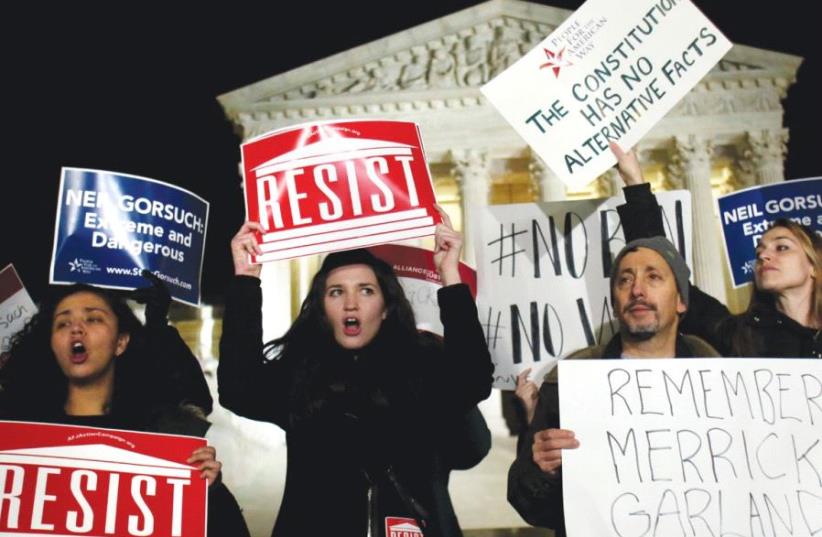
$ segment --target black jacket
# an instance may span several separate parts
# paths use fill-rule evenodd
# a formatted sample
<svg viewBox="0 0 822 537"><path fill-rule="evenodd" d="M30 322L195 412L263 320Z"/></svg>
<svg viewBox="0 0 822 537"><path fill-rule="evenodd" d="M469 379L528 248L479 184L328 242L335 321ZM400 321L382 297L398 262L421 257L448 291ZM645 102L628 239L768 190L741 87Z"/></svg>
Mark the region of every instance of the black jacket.
<svg viewBox="0 0 822 537"><path fill-rule="evenodd" d="M144 337L129 343L129 351L138 353L152 364L155 382L163 384L155 387L154 393L161 392L166 394L168 405L190 404L202 409L207 416L212 411L213 403L209 388L199 362L182 338L176 328L170 325L159 326L146 326Z"/></svg>
<svg viewBox="0 0 822 537"><path fill-rule="evenodd" d="M755 357L822 358L822 331L804 327L780 312L774 307L766 306L734 316L727 307L695 286L691 285L689 307L680 325L681 332L698 336L711 344L724 356ZM665 234L659 205L647 182L640 185L624 187L626 204L619 206L618 210L626 241Z"/></svg>
<svg viewBox="0 0 822 537"><path fill-rule="evenodd" d="M274 422L287 432L288 464L284 496L273 533L276 537L333 534L350 536L367 535L369 520L374 537L384 535L386 516L426 519L425 537L461 535L447 491L448 471L476 464L487 452L490 437L483 423L476 421L475 405L490 394L493 369L473 301L466 285L443 287L438 295L445 336L442 342L432 337L404 349L381 332L368 347L354 353L329 344L318 357L284 356L266 362L262 350L261 289L257 278L235 277L230 284L226 300L218 375L220 402L225 407L247 418ZM296 393L291 389L310 374L310 393ZM318 330L318 340L331 338Z"/></svg>
<svg viewBox="0 0 822 537"><path fill-rule="evenodd" d="M555 529L556 537L565 537L565 532L561 468L554 477L542 471L532 460L532 446L535 434L541 430L560 427L560 416L557 371L556 367L547 376L540 390L535 414L526 434L520 437L517 449L517 457L510 467L508 477L508 501L529 524ZM566 359L620 359L622 352L621 336L616 335L605 345L583 349L570 355ZM715 350L698 338L679 335L676 344L676 358L707 357L714 357L718 356Z"/></svg>

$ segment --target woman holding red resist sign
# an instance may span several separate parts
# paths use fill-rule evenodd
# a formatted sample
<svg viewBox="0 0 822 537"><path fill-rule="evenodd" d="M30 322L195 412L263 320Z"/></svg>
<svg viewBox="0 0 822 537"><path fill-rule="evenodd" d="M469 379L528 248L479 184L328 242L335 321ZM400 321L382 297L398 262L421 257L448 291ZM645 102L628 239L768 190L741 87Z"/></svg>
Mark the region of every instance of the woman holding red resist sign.
<svg viewBox="0 0 822 537"><path fill-rule="evenodd" d="M0 371L0 418L127 430L204 436L209 426L204 414L212 404L196 360L171 326L167 326L166 315L170 299L162 283L149 275L154 287L139 290L134 294L147 298L147 320L150 327L143 326L123 299L109 290L81 284L57 288L51 297L40 304L39 311L19 334L13 338L8 362ZM238 537L249 535L235 498L219 480L221 465L212 446L196 449L186 462L200 470L200 476L208 481L208 535Z"/></svg>
<svg viewBox="0 0 822 537"><path fill-rule="evenodd" d="M444 286L438 293L444 339L416 330L412 309L391 266L364 249L330 253L315 276L296 320L283 337L262 345L260 266L248 264L248 254L260 253L254 234L262 229L256 222L245 222L231 243L236 276L227 291L218 375L221 404L243 416L275 423L287 431L288 467L284 497L273 533L275 537L316 535L383 536L403 530L414 536L420 531L427 537L461 535L447 491L448 470L473 466L486 454L466 427L466 415L490 393L493 369L470 291L460 280L458 268L462 239L445 215L436 230L434 263Z"/></svg>

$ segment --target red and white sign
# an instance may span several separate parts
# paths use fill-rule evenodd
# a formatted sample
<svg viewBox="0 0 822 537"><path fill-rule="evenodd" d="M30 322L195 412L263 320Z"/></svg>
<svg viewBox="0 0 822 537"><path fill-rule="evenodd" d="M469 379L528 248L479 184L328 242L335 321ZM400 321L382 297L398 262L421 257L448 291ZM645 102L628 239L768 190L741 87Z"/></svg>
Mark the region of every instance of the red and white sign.
<svg viewBox="0 0 822 537"><path fill-rule="evenodd" d="M302 124L271 132L243 143L242 150L247 218L260 223L266 231L258 238L264 255L251 257L256 263L366 246L431 235L440 218L434 207L435 199L417 125L410 122L372 120L368 121L337 121Z"/></svg>
<svg viewBox="0 0 822 537"><path fill-rule="evenodd" d="M9 264L0 271L0 368L5 363L5 355L10 347L11 338L24 327L26 322L37 312L37 308L24 286L13 265Z"/></svg>
<svg viewBox="0 0 822 537"><path fill-rule="evenodd" d="M442 282L435 268L432 251L404 245L386 244L368 248L373 254L391 265L398 278L413 309L416 322L418 328L440 335L444 335L444 329L440 320L440 313L437 298L437 292L442 286ZM477 289L477 280L476 271L464 263L459 263L459 271L462 282L468 285L473 296L476 297Z"/></svg>
<svg viewBox="0 0 822 537"><path fill-rule="evenodd" d="M0 536L71 535L123 537L158 535L174 537L204 537L206 529L206 481L199 476L199 470L185 463L192 451L207 444L203 438L48 424L0 421Z"/></svg>
<svg viewBox="0 0 822 537"><path fill-rule="evenodd" d="M413 518L393 517L386 517L386 537L423 537L423 533Z"/></svg>

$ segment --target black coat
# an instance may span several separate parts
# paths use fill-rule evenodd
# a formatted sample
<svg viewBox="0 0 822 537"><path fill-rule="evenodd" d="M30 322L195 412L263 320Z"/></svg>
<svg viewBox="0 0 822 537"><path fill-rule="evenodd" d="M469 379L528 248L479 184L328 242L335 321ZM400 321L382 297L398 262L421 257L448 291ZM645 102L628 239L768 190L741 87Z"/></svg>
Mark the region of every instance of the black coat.
<svg viewBox="0 0 822 537"><path fill-rule="evenodd" d="M370 521L373 536L385 535L385 517L393 516L426 520L425 537L461 535L447 491L448 472L453 468L471 466L480 460L490 447L488 430L477 419L475 405L490 394L493 369L473 301L466 285L445 287L438 293L445 338L423 337L415 344L401 345L382 331L368 347L353 353L324 342L332 337L318 328L316 356L284 356L266 362L262 350L261 289L257 278L237 277L230 284L226 300L218 375L220 402L225 407L247 418L273 422L287 431L288 465L284 496L273 533L276 537L336 534L349 536L366 535Z"/></svg>
<svg viewBox="0 0 822 537"><path fill-rule="evenodd" d="M724 356L753 357L822 358L822 331L801 326L772 306L762 306L753 311L748 311L739 315L733 315L727 307L691 284L689 307L680 325L681 332L698 336L710 343ZM624 230L626 241L665 234L659 205L647 182L640 185L624 187L626 203L618 208L621 222Z"/></svg>

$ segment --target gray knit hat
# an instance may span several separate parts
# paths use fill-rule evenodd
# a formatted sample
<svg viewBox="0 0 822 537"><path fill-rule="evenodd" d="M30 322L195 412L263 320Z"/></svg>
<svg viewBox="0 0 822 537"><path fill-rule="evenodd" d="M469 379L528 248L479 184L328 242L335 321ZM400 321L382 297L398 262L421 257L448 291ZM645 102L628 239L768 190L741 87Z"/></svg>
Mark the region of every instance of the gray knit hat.
<svg viewBox="0 0 822 537"><path fill-rule="evenodd" d="M615 258L611 268L611 281L613 282L617 275L618 268L623 257L637 248L642 247L653 250L663 257L673 272L678 290L683 304L687 307L689 304L689 284L690 270L682 257L678 252L673 244L666 238L662 236L655 236L653 237L636 239L626 244L620 251ZM612 302L613 302L613 283L611 286Z"/></svg>

